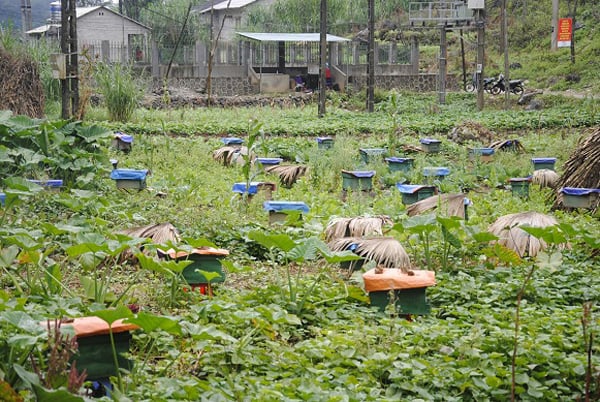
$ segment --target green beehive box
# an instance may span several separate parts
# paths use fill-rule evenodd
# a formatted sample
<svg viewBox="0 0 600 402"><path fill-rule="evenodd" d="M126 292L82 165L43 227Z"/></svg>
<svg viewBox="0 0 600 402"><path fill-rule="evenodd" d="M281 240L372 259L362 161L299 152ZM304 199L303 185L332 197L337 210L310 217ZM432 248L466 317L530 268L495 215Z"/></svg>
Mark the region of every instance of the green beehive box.
<svg viewBox="0 0 600 402"><path fill-rule="evenodd" d="M531 159L533 166L534 170L548 169L554 171L555 169L556 158L533 158Z"/></svg>
<svg viewBox="0 0 600 402"><path fill-rule="evenodd" d="M600 198L600 189L582 188L578 188L566 187L559 190L561 191L563 204L564 206L572 208L593 208L596 204L598 202L598 198Z"/></svg>
<svg viewBox="0 0 600 402"><path fill-rule="evenodd" d="M436 139L428 138L422 138L424 139L420 139L421 146L425 153L435 153L440 152L441 145L441 141Z"/></svg>
<svg viewBox="0 0 600 402"><path fill-rule="evenodd" d="M398 269L383 269L373 269L363 274L363 278L365 285L365 289L369 294L371 306L377 307L379 311L384 312L389 304L393 301L395 309L398 314L409 315L422 315L430 313L431 307L426 298L426 291L427 287L435 285L435 271L415 270L405 273Z"/></svg>
<svg viewBox="0 0 600 402"><path fill-rule="evenodd" d="M329 149L333 147L334 143L334 139L330 137L317 137L317 141L318 149Z"/></svg>
<svg viewBox="0 0 600 402"><path fill-rule="evenodd" d="M83 317L74 319L71 323L62 324L64 328L72 327L77 338L78 348L78 352L73 356L72 360L77 362L77 369L81 372L85 369L87 372L87 378L91 380L95 379L106 378L117 375L116 367L114 363L108 324L103 320L98 317ZM119 368L129 370L133 368L133 362L125 356L129 353L130 343L132 337L130 331L139 328L135 325L123 323L122 320L118 320L111 324Z"/></svg>
<svg viewBox="0 0 600 402"><path fill-rule="evenodd" d="M359 149L361 160L365 163L369 163L374 162L378 160L382 160L382 159L387 153L387 149L383 148L361 148Z"/></svg>
<svg viewBox="0 0 600 402"><path fill-rule="evenodd" d="M408 172L412 170L414 163L414 159L408 158L388 157L390 158L385 158L386 163L387 161L389 172Z"/></svg>
<svg viewBox="0 0 600 402"><path fill-rule="evenodd" d="M396 186L400 192L402 197L402 203L405 205L409 205L421 200L428 198L438 193L437 186L423 185L406 185L399 182Z"/></svg>
<svg viewBox="0 0 600 402"><path fill-rule="evenodd" d="M396 290L394 292L395 308L398 314L426 315L430 313L431 309L430 305L426 298L426 287L421 288ZM371 306L377 307L379 311L384 312L390 302L390 291L379 291L377 292L370 292L369 295Z"/></svg>
<svg viewBox="0 0 600 402"><path fill-rule="evenodd" d="M342 189L348 191L346 190L359 191L369 191L373 188L372 180L375 174L375 171L350 171L342 170Z"/></svg>
<svg viewBox="0 0 600 402"><path fill-rule="evenodd" d="M510 181L512 195L515 196L525 197L525 198L529 197L529 188L531 180L530 178L513 178L509 179L509 183Z"/></svg>
<svg viewBox="0 0 600 402"><path fill-rule="evenodd" d="M210 280L210 283L218 283L224 282L226 278L226 274L222 267L221 260L229 254L229 250L217 249L210 247L196 248L190 252L183 251L175 252L173 249L167 252L170 258L178 261L189 260L193 261L182 272L183 277L189 285L197 285L209 283L209 281L201 271L210 272L219 274L219 276Z"/></svg>

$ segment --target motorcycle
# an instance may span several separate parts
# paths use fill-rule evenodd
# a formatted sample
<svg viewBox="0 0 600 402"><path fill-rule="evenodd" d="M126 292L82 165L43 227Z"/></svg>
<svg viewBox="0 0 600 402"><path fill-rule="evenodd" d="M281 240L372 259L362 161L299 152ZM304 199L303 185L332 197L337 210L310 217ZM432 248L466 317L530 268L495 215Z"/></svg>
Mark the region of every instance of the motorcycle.
<svg viewBox="0 0 600 402"><path fill-rule="evenodd" d="M509 88L510 92L520 96L524 91L523 80L509 80ZM496 95L506 91L506 85L505 81L503 74L500 74L497 81L493 86L491 92L492 94Z"/></svg>
<svg viewBox="0 0 600 402"><path fill-rule="evenodd" d="M492 93L492 89L496 82L496 78L492 77L490 78L484 78L483 81L483 90L489 93ZM478 85L477 78L477 73L475 73L472 78L472 82L466 84L465 89L468 92L472 92L476 91Z"/></svg>

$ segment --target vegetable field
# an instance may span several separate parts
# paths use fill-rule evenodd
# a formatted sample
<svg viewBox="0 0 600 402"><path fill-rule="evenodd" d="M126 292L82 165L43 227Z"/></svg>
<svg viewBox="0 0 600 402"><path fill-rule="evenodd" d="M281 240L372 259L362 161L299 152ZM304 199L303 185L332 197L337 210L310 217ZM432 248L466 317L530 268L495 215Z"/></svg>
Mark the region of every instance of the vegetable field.
<svg viewBox="0 0 600 402"><path fill-rule="evenodd" d="M555 169L559 176L573 149L600 124L597 100L565 101L547 96L544 111L501 110L473 113L473 98L451 95L447 105L437 105L427 96L391 94L374 114L350 111L349 99L330 99L330 113L318 120L313 104L303 109L262 108L152 111L137 110L130 123L107 122L104 109L90 110L87 122L44 121L0 112L0 192L4 194L0 215L0 392L4 400L77 401L94 397L117 400L304 401L510 401L590 401L600 399L599 316L600 227L598 213L585 209L551 209L558 190L530 183L528 197L512 193L510 179L533 175L532 158L556 158ZM406 315L390 304L382 311L372 306L361 274L379 265L368 258L358 270L342 268L343 262L359 258L351 251L334 252L327 245L325 231L333 218L387 216L382 235L397 240L410 259L410 269L434 271L436 284L425 289L431 313ZM109 330L106 356L111 374L95 379L80 371L84 338L73 338L72 318L97 317L109 327L132 323L131 340ZM551 216L559 223L548 227L523 227L528 237L545 242L538 255L519 254L487 230L500 216L531 211ZM397 184L434 185L440 194L465 194L467 217L451 217L441 201L432 209L410 217ZM189 255L195 249L228 250L219 260L222 272L199 271L209 284L200 291L189 287L183 274L190 260L165 257L169 250ZM465 121L491 131L492 141L516 140L523 149L496 149L489 161L469 154L469 148L489 147L487 137L451 135ZM157 241L123 234L129 229L170 222L179 235ZM271 223L264 201L303 202L310 210L290 214L281 222ZM120 188L110 177L113 168L146 171L144 189ZM360 149L384 149L385 155L414 159L410 171L391 171L383 156L361 157ZM374 172L370 190L346 189L341 170ZM305 168L293 183L285 182L265 162L274 159ZM128 153L114 148L116 130L134 137ZM231 149L230 159L213 157L230 136L244 141ZM232 192L236 183L249 187L256 182L275 184L271 191ZM441 140L440 153L419 152L425 137ZM447 167L449 175L430 178L423 174L426 167ZM317 136L333 138L333 148L318 147ZM60 187L47 186L49 180L63 180ZM128 350L116 353L124 341Z"/></svg>

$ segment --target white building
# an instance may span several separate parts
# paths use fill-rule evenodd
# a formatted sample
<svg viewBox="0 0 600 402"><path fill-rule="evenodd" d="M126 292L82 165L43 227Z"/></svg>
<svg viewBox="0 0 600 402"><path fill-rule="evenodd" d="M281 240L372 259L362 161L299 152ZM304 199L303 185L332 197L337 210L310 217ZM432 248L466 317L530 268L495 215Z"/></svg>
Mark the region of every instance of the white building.
<svg viewBox="0 0 600 402"><path fill-rule="evenodd" d="M132 59L140 61L148 56L148 37L150 33L150 28L123 15L105 6L97 6L95 7L80 7L76 8L77 28L78 50L80 54L88 52L89 56L101 58L107 61L126 61ZM54 17L50 24L35 28L26 33L38 38L44 37L51 38L57 38L60 31L60 23L56 21L56 17Z"/></svg>
<svg viewBox="0 0 600 402"><path fill-rule="evenodd" d="M236 30L237 31L244 27L246 14L249 7L260 6L269 6L275 2L275 0L213 0L194 8L194 12L200 14L202 21L213 29L213 35L216 36L221 28L221 23L223 26L220 37L221 40L229 40L234 39Z"/></svg>

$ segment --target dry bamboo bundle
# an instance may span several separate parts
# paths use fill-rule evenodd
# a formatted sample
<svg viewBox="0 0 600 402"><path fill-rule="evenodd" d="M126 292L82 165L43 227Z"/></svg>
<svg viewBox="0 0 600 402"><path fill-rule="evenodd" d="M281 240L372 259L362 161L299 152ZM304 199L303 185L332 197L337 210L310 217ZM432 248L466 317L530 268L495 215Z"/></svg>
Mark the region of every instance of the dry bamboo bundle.
<svg viewBox="0 0 600 402"><path fill-rule="evenodd" d="M273 165L275 166L270 166L265 169L266 172L274 174L278 176L282 185L289 188L296 182L298 178L306 174L308 167L303 165Z"/></svg>
<svg viewBox="0 0 600 402"><path fill-rule="evenodd" d="M242 164L246 163L242 155L247 155L248 151L247 147L243 146L224 146L214 151L213 152L213 159L221 163L226 166L232 165L232 163Z"/></svg>
<svg viewBox="0 0 600 402"><path fill-rule="evenodd" d="M430 197L414 203L410 205L407 209L408 216L414 216L437 209L447 216L457 216L465 219L465 205L466 195L462 194L442 194Z"/></svg>
<svg viewBox="0 0 600 402"><path fill-rule="evenodd" d="M538 185L542 187L556 188L557 183L559 179L559 175L554 171L550 169L541 169L534 171L532 177L531 182Z"/></svg>

